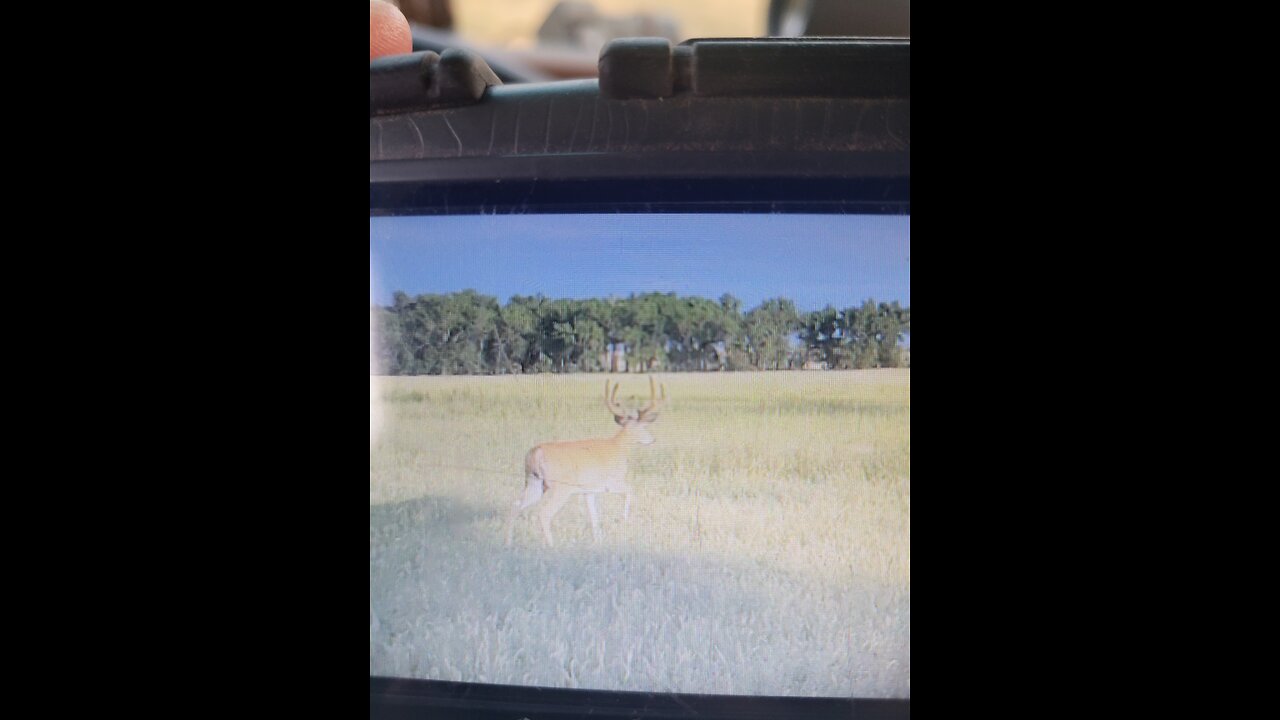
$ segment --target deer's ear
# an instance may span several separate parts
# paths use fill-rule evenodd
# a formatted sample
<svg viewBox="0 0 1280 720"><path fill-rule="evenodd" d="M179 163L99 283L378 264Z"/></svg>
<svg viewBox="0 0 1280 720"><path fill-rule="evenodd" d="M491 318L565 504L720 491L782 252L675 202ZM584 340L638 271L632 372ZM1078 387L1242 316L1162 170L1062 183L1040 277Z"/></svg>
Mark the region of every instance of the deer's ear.
<svg viewBox="0 0 1280 720"><path fill-rule="evenodd" d="M617 424L623 427L630 418L630 417L626 415L615 415L614 417Z"/></svg>

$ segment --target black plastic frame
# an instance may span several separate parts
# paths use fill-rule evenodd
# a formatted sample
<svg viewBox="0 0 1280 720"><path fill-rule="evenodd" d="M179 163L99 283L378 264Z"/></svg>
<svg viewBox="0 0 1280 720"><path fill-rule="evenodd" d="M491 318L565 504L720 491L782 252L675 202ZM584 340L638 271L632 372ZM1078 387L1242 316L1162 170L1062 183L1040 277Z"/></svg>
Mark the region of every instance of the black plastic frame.
<svg viewBox="0 0 1280 720"><path fill-rule="evenodd" d="M823 214L909 214L909 180L796 179L756 178L687 178L679 180L633 179L576 180L554 182L530 180L435 183L413 182L370 184L370 216L405 215L559 213L800 213Z"/></svg>
<svg viewBox="0 0 1280 720"><path fill-rule="evenodd" d="M556 720L589 716L593 718L710 719L735 718L769 720L788 718L882 720L902 720L910 717L910 699L862 699L684 694L565 689L465 683L445 681L370 677L370 720L399 720L405 718L448 718Z"/></svg>
<svg viewBox="0 0 1280 720"><path fill-rule="evenodd" d="M675 47L661 39L614 40L601 55L601 79L491 86L445 103L444 90L490 75L477 58L450 63L430 55L371 65L370 172L370 215L559 212L759 212L908 213L910 192L910 124L909 43L903 40L865 39L694 40Z"/></svg>

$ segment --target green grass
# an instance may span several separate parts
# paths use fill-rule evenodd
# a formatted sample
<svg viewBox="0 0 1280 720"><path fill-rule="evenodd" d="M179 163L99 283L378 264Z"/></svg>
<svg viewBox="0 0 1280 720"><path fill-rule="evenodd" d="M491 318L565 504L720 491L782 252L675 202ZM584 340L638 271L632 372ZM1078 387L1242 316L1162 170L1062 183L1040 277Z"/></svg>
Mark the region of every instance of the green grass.
<svg viewBox="0 0 1280 720"><path fill-rule="evenodd" d="M532 511L517 524L514 548L503 548L504 515L523 487L523 454L538 442L608 436L617 430L601 400L606 376L623 382L619 397L639 405L649 391L642 375L381 378L383 427L370 452L370 674L566 687L749 694L910 697L910 371L871 371L656 375L671 399L651 431L658 442L632 452L629 480L636 489L629 522L621 523L622 497L600 495L603 541L594 544L582 499L574 498L553 521L557 547L545 549Z"/></svg>

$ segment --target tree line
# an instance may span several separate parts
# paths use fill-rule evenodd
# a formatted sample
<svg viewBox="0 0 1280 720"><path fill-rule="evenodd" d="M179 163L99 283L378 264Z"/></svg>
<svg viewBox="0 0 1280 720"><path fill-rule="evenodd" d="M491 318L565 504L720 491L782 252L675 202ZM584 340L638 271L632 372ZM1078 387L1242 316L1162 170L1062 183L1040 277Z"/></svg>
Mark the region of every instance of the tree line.
<svg viewBox="0 0 1280 720"><path fill-rule="evenodd" d="M730 293L715 300L672 293L648 293L608 299L551 299L541 296L514 296L503 306L494 297L467 290L446 294L394 294L391 305L374 307L380 371L392 375L574 372L724 371L909 367L909 353L899 344L910 333L910 310L899 305L868 300L860 306L800 313L792 301L779 296L748 310Z"/></svg>

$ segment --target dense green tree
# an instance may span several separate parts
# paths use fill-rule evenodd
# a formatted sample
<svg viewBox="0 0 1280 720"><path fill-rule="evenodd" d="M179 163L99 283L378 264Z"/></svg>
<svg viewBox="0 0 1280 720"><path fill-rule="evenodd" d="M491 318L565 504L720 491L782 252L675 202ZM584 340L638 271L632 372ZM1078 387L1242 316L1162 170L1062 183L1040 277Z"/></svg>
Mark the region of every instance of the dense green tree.
<svg viewBox="0 0 1280 720"><path fill-rule="evenodd" d="M791 334L800 329L800 317L792 301L785 298L774 298L765 301L747 313L745 318L746 334L753 362L757 369L786 369L790 348Z"/></svg>
<svg viewBox="0 0 1280 720"><path fill-rule="evenodd" d="M805 356L815 355L818 360L827 362L829 367L836 367L838 351L842 340L842 314L829 304L821 310L803 314L801 322L800 338L809 351Z"/></svg>
<svg viewBox="0 0 1280 720"><path fill-rule="evenodd" d="M634 294L626 298L592 299L549 299L542 296L513 296L504 306L491 296L466 289L456 293L411 295L396 291L389 306L374 308L372 317L379 344L374 349L381 372L392 374L497 374L543 372L600 372L614 369L640 373L652 371L775 370L800 367L808 359L821 359L833 368L899 367L907 361L900 344L910 333L910 311L896 303L867 302L840 311L831 306L801 314L789 298L772 298L745 312L741 301L729 293L716 300L665 293Z"/></svg>

